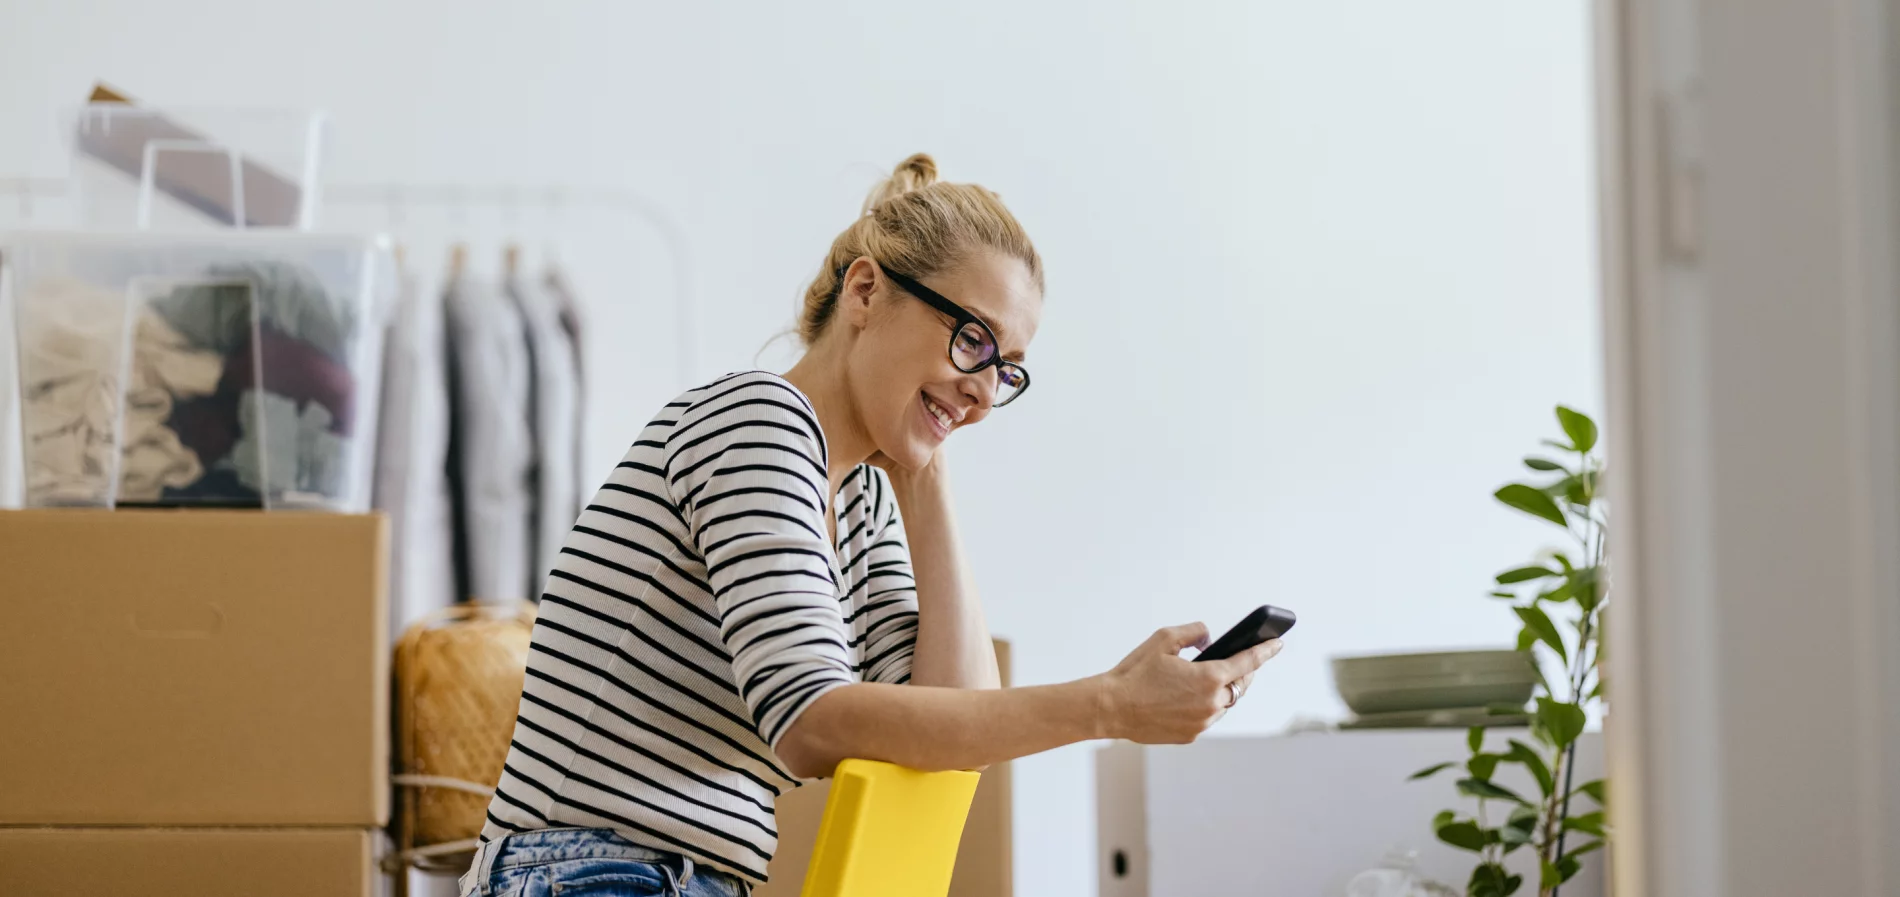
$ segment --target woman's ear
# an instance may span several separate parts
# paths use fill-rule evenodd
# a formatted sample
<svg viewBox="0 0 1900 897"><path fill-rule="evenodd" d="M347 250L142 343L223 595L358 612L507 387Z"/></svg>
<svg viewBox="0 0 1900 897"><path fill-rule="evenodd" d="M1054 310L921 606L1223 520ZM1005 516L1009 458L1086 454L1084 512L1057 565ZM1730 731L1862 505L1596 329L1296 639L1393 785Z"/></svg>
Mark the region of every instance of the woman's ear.
<svg viewBox="0 0 1900 897"><path fill-rule="evenodd" d="M870 258L861 256L848 267L845 273L834 313L836 318L857 329L862 329L870 323L873 304L881 276L875 264Z"/></svg>

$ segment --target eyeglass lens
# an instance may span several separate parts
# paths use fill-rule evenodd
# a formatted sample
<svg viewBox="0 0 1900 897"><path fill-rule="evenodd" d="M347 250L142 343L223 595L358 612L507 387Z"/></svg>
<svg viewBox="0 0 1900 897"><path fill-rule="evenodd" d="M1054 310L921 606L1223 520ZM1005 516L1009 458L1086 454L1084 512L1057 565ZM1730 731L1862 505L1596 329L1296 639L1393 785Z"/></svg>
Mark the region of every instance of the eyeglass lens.
<svg viewBox="0 0 1900 897"><path fill-rule="evenodd" d="M979 370L989 364L998 351L988 332L977 323L971 322L960 327L952 339L950 356L959 369L968 372ZM1000 405L1005 403L1024 387L1027 378L1021 368L1011 363L1004 362L997 365L998 383L994 404Z"/></svg>

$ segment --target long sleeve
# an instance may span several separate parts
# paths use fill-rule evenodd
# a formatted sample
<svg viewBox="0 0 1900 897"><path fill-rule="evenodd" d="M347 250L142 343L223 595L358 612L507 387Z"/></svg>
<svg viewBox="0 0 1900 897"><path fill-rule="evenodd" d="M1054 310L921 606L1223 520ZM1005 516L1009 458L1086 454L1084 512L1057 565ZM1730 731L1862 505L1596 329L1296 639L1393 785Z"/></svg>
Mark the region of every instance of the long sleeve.
<svg viewBox="0 0 1900 897"><path fill-rule="evenodd" d="M564 825L608 825L634 843L680 852L699 863L763 884L776 844L776 801L802 781L776 750L814 700L836 688L868 678L899 683L908 680L917 615L904 533L889 482L880 471L862 464L829 493L826 441L810 401L790 382L766 371L732 374L685 392L658 411L585 507L555 560L538 608L516 726L481 838Z"/></svg>
<svg viewBox="0 0 1900 897"><path fill-rule="evenodd" d="M918 605L908 544L899 510L883 471L867 467L873 472L876 532L863 560L866 565L863 587L868 592L859 611L864 618L862 671L867 681L901 684L909 683L919 621Z"/></svg>
<svg viewBox="0 0 1900 897"><path fill-rule="evenodd" d="M719 622L720 636L731 657L735 681L762 740L774 748L802 711L827 690L855 681L827 535L825 445L815 418L802 396L769 375L740 375L714 388L714 394L692 406L669 437L666 479L695 548L702 554Z"/></svg>

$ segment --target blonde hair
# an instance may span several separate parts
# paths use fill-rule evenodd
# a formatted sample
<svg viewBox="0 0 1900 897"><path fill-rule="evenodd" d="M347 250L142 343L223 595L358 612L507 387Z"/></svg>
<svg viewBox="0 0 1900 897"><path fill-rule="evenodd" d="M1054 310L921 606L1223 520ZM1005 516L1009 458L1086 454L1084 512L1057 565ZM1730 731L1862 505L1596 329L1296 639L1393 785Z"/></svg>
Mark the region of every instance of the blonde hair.
<svg viewBox="0 0 1900 897"><path fill-rule="evenodd" d="M805 292L796 330L802 342L809 347L821 336L835 312L845 270L859 257L869 257L887 269L918 279L961 263L973 250L987 248L1024 262L1039 293L1044 287L1041 260L1025 231L995 193L980 186L939 181L936 163L929 154L917 153L904 160L867 197L860 217L835 238L818 274Z"/></svg>

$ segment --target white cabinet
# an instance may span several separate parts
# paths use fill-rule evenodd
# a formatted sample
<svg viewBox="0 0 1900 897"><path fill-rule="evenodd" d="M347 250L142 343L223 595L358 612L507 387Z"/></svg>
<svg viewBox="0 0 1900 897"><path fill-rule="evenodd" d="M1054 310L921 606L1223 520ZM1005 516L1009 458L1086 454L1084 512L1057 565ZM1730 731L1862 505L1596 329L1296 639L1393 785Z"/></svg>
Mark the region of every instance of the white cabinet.
<svg viewBox="0 0 1900 897"><path fill-rule="evenodd" d="M1456 796L1452 770L1426 782L1405 781L1416 769L1467 756L1463 729L1310 733L1289 736L1210 738L1189 746L1151 747L1119 743L1096 752L1099 894L1104 897L1341 897L1351 876L1377 864L1391 847L1417 848L1421 873L1462 890L1476 856L1436 842L1429 827L1433 815L1444 808L1470 812L1477 802ZM1603 897L1603 851L1589 856L1580 874L1560 890L1563 897ZM1580 739L1575 785L1603 776L1601 737L1591 732ZM1511 857L1513 870L1527 877L1519 895L1536 895L1535 859L1526 848ZM1514 766L1500 768L1496 781L1517 791L1535 790L1527 773ZM1529 739L1525 729L1496 729L1488 734L1487 749L1503 751L1509 738ZM1589 802L1581 797L1574 814Z"/></svg>

